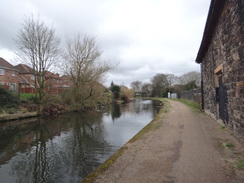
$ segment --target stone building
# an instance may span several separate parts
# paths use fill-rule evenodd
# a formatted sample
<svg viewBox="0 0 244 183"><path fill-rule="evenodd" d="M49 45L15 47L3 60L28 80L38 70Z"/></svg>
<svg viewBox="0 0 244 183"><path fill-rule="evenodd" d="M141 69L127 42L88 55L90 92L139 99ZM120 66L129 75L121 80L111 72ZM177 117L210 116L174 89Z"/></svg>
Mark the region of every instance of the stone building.
<svg viewBox="0 0 244 183"><path fill-rule="evenodd" d="M196 62L201 64L202 82L202 96L204 110L213 117L218 120L222 120L227 127L233 130L234 133L242 139L244 139L244 0L212 0L211 2L209 11L202 40L199 51L197 55Z"/></svg>

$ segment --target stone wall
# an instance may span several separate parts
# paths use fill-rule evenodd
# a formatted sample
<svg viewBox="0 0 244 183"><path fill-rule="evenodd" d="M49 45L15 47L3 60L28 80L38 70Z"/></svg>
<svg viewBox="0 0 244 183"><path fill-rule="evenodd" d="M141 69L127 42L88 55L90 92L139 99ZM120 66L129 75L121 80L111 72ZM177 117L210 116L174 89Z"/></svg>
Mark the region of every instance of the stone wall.
<svg viewBox="0 0 244 183"><path fill-rule="evenodd" d="M181 91L178 96L180 96L177 98L183 99L192 100L196 102L200 105L201 105L201 89L195 89L193 90Z"/></svg>
<svg viewBox="0 0 244 183"><path fill-rule="evenodd" d="M216 79L218 74L222 75L222 79L224 87L224 91L226 94L226 102L225 100L226 111L228 118L225 119L224 122L226 126L233 130L236 135L244 139L244 9L244 0L226 0L224 7L217 25L212 36L213 36L211 42L205 55L202 62L203 82L204 106L205 110L213 116L218 119L219 118L216 97Z"/></svg>

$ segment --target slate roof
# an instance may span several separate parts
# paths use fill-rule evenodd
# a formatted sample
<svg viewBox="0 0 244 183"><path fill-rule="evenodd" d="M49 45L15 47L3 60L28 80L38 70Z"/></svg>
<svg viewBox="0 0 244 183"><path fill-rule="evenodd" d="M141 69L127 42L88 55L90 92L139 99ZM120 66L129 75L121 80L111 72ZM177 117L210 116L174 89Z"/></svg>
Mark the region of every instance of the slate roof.
<svg viewBox="0 0 244 183"><path fill-rule="evenodd" d="M16 68L17 69L18 69L21 74L29 74L33 73L33 69L28 66L24 64L19 64L15 66Z"/></svg>
<svg viewBox="0 0 244 183"><path fill-rule="evenodd" d="M195 61L198 63L201 63L203 58L204 57L210 43L215 29L218 24L218 21L223 10L224 5L226 1L227 0L212 0L210 6L206 23L205 27L201 44Z"/></svg>

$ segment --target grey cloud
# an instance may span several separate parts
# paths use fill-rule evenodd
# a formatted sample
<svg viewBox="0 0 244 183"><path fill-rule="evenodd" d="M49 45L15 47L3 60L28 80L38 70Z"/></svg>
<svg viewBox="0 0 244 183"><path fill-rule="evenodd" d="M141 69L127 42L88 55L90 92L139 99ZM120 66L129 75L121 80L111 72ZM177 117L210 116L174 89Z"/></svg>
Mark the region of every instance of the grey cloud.
<svg viewBox="0 0 244 183"><path fill-rule="evenodd" d="M39 16L42 21L55 28L57 34L62 38L62 42L78 33L96 36L98 44L103 51L102 60L111 60L111 62L120 62L119 66L108 75L106 84L112 81L119 84L123 82L128 86L133 80L149 81L156 73L171 73L179 75L192 70L197 70L199 66L194 62L194 58L200 45L201 38L206 19L207 12L210 0L184 0L167 1L157 0L141 0L140 4L127 0L118 0L114 1L110 0L92 0L88 1L84 0L25 0L21 1L17 0L1 0L0 3L1 10L0 15L0 54L2 49L6 49L14 51L15 46L13 41L20 24L23 20L24 16L30 16L31 12L35 17Z"/></svg>

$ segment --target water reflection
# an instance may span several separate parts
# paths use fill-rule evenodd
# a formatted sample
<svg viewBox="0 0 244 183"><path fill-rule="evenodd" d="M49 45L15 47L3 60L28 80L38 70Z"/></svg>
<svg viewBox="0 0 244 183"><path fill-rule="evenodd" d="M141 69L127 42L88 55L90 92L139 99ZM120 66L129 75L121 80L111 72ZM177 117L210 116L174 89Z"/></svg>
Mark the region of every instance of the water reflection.
<svg viewBox="0 0 244 183"><path fill-rule="evenodd" d="M121 116L121 112L120 105L116 103L112 106L112 115L111 115L113 120L113 122L115 118L119 118Z"/></svg>
<svg viewBox="0 0 244 183"><path fill-rule="evenodd" d="M8 123L0 125L0 168L1 182L9 183L10 182L32 182L36 183L43 182L80 182L82 178L94 170L141 129L151 120L156 112L150 101L135 100L135 102L127 105L114 105L110 113L99 113L91 112L84 114L75 113L63 115L56 118L44 118L36 120L22 121L15 123Z"/></svg>

